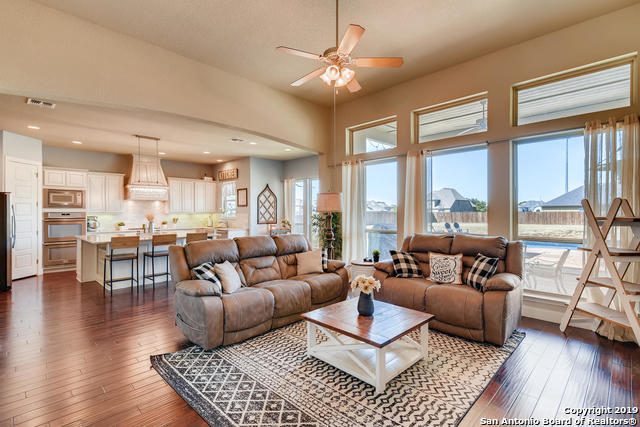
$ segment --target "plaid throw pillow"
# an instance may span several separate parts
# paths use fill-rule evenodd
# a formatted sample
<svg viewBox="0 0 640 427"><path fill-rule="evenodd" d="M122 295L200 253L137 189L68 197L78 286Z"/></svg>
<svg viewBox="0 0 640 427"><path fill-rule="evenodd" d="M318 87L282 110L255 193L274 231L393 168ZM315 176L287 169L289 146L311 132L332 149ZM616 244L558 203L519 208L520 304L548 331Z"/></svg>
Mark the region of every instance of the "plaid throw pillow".
<svg viewBox="0 0 640 427"><path fill-rule="evenodd" d="M195 279L206 280L211 282L215 284L218 289L221 294L222 292L222 288L221 283L219 279L214 272L214 264L210 262L206 262L192 269L192 278Z"/></svg>
<svg viewBox="0 0 640 427"><path fill-rule="evenodd" d="M390 254L392 258L396 277L403 278L422 278L423 274L417 261L412 254L400 251L390 250Z"/></svg>
<svg viewBox="0 0 640 427"><path fill-rule="evenodd" d="M328 268L328 252L327 248L323 248L322 251L322 268L324 272L326 272Z"/></svg>
<svg viewBox="0 0 640 427"><path fill-rule="evenodd" d="M489 278L496 272L499 260L499 258L493 258L485 256L482 254L477 254L474 263L468 273L466 280L466 284L473 287L477 290L482 291L484 285Z"/></svg>

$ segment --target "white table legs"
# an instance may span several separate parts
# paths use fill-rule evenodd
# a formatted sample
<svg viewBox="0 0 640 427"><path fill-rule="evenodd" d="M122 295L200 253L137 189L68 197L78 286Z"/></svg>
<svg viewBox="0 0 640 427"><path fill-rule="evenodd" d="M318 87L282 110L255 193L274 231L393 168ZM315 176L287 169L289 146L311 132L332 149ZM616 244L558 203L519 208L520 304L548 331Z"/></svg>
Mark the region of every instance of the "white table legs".
<svg viewBox="0 0 640 427"><path fill-rule="evenodd" d="M307 355L315 357L341 370L350 374L375 387L377 394L383 393L387 383L418 361L427 359L428 353L428 324L423 325L420 329L420 343L406 335L384 347L380 348L368 344L337 333L315 324L307 321ZM316 334L319 330L328 340L318 343Z"/></svg>

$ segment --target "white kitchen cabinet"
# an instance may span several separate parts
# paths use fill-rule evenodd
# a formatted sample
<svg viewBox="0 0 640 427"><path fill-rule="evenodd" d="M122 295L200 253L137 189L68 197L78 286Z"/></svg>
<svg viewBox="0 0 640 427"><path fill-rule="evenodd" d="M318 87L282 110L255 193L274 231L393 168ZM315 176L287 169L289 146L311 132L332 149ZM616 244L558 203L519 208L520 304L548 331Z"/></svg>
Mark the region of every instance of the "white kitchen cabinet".
<svg viewBox="0 0 640 427"><path fill-rule="evenodd" d="M90 213L114 213L123 211L124 197L124 175L120 174L90 173L87 176L87 211Z"/></svg>
<svg viewBox="0 0 640 427"><path fill-rule="evenodd" d="M194 181L190 180L182 180L182 212L187 213L192 213L195 211L194 198Z"/></svg>
<svg viewBox="0 0 640 427"><path fill-rule="evenodd" d="M182 212L182 181L178 179L172 178L168 178L169 192L169 198L170 212Z"/></svg>
<svg viewBox="0 0 640 427"><path fill-rule="evenodd" d="M86 188L86 184L87 172L82 170L69 170L57 168L43 168L43 183L44 187L82 189Z"/></svg>
<svg viewBox="0 0 640 427"><path fill-rule="evenodd" d="M90 174L87 175L87 191L86 195L87 203L86 202L87 211L91 213L105 212L105 199L106 179L104 175L100 174Z"/></svg>
<svg viewBox="0 0 640 427"><path fill-rule="evenodd" d="M105 211L109 213L122 212L124 203L124 175L110 175L105 175Z"/></svg>
<svg viewBox="0 0 640 427"><path fill-rule="evenodd" d="M204 212L211 213L215 212L216 186L215 182L205 181L205 208Z"/></svg>
<svg viewBox="0 0 640 427"><path fill-rule="evenodd" d="M196 213L201 213L206 212L206 183L203 181L195 181L194 184L194 204Z"/></svg>

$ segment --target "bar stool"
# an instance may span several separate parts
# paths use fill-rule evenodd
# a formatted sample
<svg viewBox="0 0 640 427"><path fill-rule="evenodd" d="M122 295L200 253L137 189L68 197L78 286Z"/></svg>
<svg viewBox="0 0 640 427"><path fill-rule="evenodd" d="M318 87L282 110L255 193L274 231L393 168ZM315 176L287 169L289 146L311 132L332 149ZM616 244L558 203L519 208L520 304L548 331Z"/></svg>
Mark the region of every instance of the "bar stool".
<svg viewBox="0 0 640 427"><path fill-rule="evenodd" d="M109 254L105 254L103 265L103 295L106 295L106 286L109 285L110 289L110 296L112 296L114 282L131 280L131 292L133 289L133 283L135 280L137 288L139 279L138 270L139 240L139 236L125 236L123 237L112 237L109 244ZM113 278L113 262L130 261L131 263L131 276L129 277ZM137 249L135 253L114 253L114 250L123 249L133 249L133 248ZM106 273L107 269L107 260L109 263L109 280L107 281ZM134 261L136 265L136 274L134 279L133 269Z"/></svg>
<svg viewBox="0 0 640 427"><path fill-rule="evenodd" d="M206 232L199 232L197 233L187 233L186 238L186 244L196 241L208 240L208 233Z"/></svg>
<svg viewBox="0 0 640 427"><path fill-rule="evenodd" d="M143 253L143 291L147 279L150 278L152 282L153 288L155 288L155 276L166 276L168 285L169 281L169 262L168 251L156 251L156 247L162 246L175 245L177 241L177 234L154 234L152 237L152 247L150 252L148 251ZM155 258L166 258L166 267L165 272L155 273ZM151 259L151 274L145 274L147 257Z"/></svg>

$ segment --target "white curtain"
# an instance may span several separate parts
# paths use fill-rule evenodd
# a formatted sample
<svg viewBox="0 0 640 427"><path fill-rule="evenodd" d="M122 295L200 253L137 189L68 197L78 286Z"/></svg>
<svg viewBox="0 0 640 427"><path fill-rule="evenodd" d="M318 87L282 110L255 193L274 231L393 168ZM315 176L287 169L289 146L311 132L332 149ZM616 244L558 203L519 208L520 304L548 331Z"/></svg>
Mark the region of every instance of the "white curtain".
<svg viewBox="0 0 640 427"><path fill-rule="evenodd" d="M409 152L407 155L406 170L406 179L404 203L404 218L403 233L404 237L423 232L424 220L423 197L425 193L425 163L424 158L421 152Z"/></svg>
<svg viewBox="0 0 640 427"><path fill-rule="evenodd" d="M342 224L343 228L342 232L343 236L343 259L347 262L363 257L366 251L365 237L365 228L364 221L366 189L364 183L364 167L361 160L355 160L342 163L342 177L343 211Z"/></svg>
<svg viewBox="0 0 640 427"><path fill-rule="evenodd" d="M588 122L585 129L585 195L597 216L604 216L616 197L627 199L630 203L635 215L640 215L640 127L637 116L626 116L619 125L613 117L603 124L598 121ZM614 325L609 322L602 322L596 332L608 338L623 341L634 341L633 331ZM632 238L631 231L626 228L613 227L609 234L608 246L628 248ZM600 303L605 302L605 292L600 288L588 288L587 296L590 301ZM640 282L640 270L633 262L624 278L629 281ZM592 245L594 238L589 229L585 234L585 245ZM612 306L620 310L618 299L614 298ZM606 274L601 266L597 264L596 269L600 274Z"/></svg>
<svg viewBox="0 0 640 427"><path fill-rule="evenodd" d="M284 214L283 218L288 220L293 226L294 222L295 204L295 195L294 191L295 185L295 179L284 179Z"/></svg>

